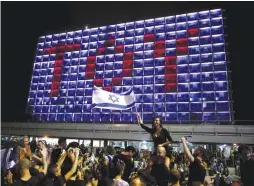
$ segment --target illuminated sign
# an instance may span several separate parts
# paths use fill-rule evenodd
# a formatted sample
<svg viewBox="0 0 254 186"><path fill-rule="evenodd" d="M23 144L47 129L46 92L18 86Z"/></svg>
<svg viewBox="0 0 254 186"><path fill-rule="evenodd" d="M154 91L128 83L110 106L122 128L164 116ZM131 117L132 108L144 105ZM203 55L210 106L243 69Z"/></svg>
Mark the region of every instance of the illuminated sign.
<svg viewBox="0 0 254 186"><path fill-rule="evenodd" d="M222 10L214 10L191 13L125 23L44 36L39 38L36 56L28 101L28 105L35 119L44 121L59 122L95 122L118 123L131 123L136 122L135 109L142 115L144 121L151 121L153 116L160 115L165 123L196 121L231 121L231 112L229 94L228 75L227 71ZM101 109L92 109L92 91L94 85L115 93L121 93L133 87L136 97L136 108L124 111L117 111Z"/></svg>

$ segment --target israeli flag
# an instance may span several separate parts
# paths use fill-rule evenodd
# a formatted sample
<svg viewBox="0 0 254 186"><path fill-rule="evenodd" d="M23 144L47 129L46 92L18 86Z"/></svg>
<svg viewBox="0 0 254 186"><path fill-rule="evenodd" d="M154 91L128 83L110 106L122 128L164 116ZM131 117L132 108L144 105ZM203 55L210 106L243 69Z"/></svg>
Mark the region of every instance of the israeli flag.
<svg viewBox="0 0 254 186"><path fill-rule="evenodd" d="M113 93L106 91L103 90L97 87L94 87L93 92L92 98L93 108L114 109L112 110L126 110L132 108L134 105L135 107L135 96L133 91L132 88L125 92L120 94Z"/></svg>

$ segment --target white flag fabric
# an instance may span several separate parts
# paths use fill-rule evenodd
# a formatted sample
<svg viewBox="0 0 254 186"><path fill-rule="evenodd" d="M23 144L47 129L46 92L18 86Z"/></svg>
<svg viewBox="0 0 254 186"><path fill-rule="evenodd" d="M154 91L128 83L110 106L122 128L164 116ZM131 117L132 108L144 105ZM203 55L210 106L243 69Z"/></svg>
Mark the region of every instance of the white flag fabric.
<svg viewBox="0 0 254 186"><path fill-rule="evenodd" d="M96 108L100 108L118 110L126 110L135 106L135 96L133 91L132 88L125 92L120 94L113 93L106 91L102 90L101 88L95 87L94 86L92 98L93 107Z"/></svg>

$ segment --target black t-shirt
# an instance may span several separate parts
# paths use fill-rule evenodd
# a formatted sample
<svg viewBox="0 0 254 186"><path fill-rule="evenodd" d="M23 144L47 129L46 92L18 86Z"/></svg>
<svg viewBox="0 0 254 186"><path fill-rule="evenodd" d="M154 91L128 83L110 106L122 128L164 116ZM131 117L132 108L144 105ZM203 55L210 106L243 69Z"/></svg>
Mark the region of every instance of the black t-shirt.
<svg viewBox="0 0 254 186"><path fill-rule="evenodd" d="M51 156L51 162L52 164L56 164L61 155L62 151L62 149L60 148L55 148L57 149L53 149Z"/></svg>
<svg viewBox="0 0 254 186"><path fill-rule="evenodd" d="M41 186L54 186L54 182L53 178L47 178L42 182Z"/></svg>
<svg viewBox="0 0 254 186"><path fill-rule="evenodd" d="M73 180L68 180L66 184L66 186L74 186L74 182L76 181Z"/></svg>
<svg viewBox="0 0 254 186"><path fill-rule="evenodd" d="M66 182L65 178L63 177L65 176L60 175L62 176L59 176L55 177L54 182L54 186L63 186Z"/></svg>
<svg viewBox="0 0 254 186"><path fill-rule="evenodd" d="M155 163L152 167L151 174L156 180L157 181L157 185L160 186L166 186L168 185L169 171L165 165L164 163Z"/></svg>
<svg viewBox="0 0 254 186"><path fill-rule="evenodd" d="M154 148L156 149L158 145L164 143L168 141L166 140L170 141L173 141L168 131L164 128L161 129L159 136L156 137L154 136L155 130L146 126L142 124L141 123L141 127L146 131L151 134L154 144ZM167 148L166 146L165 148Z"/></svg>
<svg viewBox="0 0 254 186"><path fill-rule="evenodd" d="M113 163L117 162L117 158L118 159L122 160L125 164L125 168L124 171L122 178L124 180L128 182L129 181L129 177L131 173L133 168L134 168L134 163L132 162L132 158L131 156L127 156L123 154L121 154L114 156L114 157L112 161L112 163ZM112 174L110 175L114 177L115 176L113 172L113 176Z"/></svg>
<svg viewBox="0 0 254 186"><path fill-rule="evenodd" d="M242 174L241 174L243 178L243 186L254 186L254 160L252 159L250 159L243 163L242 168Z"/></svg>
<svg viewBox="0 0 254 186"><path fill-rule="evenodd" d="M191 183L193 182L199 182L203 183L206 173L206 171L204 167L202 167L201 162L199 159L195 158L194 160L195 161L191 163L189 167L189 171L188 186L193 184Z"/></svg>
<svg viewBox="0 0 254 186"><path fill-rule="evenodd" d="M39 186L41 183L43 179L44 181L45 176L44 173L39 173L35 176L32 176L29 180L25 181L24 181L20 179L16 181L11 185L13 186Z"/></svg>
<svg viewBox="0 0 254 186"><path fill-rule="evenodd" d="M67 156L64 161L61 169L61 173L62 175L66 175L71 169L73 164L70 158Z"/></svg>
<svg viewBox="0 0 254 186"><path fill-rule="evenodd" d="M44 180L40 186L63 186L66 182L65 178L61 175L62 176L58 176L53 178L48 177Z"/></svg>
<svg viewBox="0 0 254 186"><path fill-rule="evenodd" d="M85 181L83 180L77 180L74 182L74 186L85 186Z"/></svg>

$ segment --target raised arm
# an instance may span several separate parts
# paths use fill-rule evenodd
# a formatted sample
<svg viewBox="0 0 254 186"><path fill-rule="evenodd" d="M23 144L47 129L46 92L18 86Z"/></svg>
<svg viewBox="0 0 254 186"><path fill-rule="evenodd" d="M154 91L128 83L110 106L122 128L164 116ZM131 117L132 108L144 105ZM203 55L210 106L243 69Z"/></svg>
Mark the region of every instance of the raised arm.
<svg viewBox="0 0 254 186"><path fill-rule="evenodd" d="M188 159L191 163L194 162L194 158L191 153L188 147L187 146L185 137L182 137L181 139L183 144L184 150L184 154L186 155Z"/></svg>
<svg viewBox="0 0 254 186"><path fill-rule="evenodd" d="M67 155L67 154L65 151L60 157L57 162L56 165L59 167L61 167Z"/></svg>
<svg viewBox="0 0 254 186"><path fill-rule="evenodd" d="M140 115L137 113L136 112L138 123L141 127L142 128L147 132L151 134L153 133L153 129L150 128L144 125Z"/></svg>
<svg viewBox="0 0 254 186"><path fill-rule="evenodd" d="M26 146L28 147L23 148L25 156L25 157L29 157L31 155L31 151L30 146Z"/></svg>
<svg viewBox="0 0 254 186"><path fill-rule="evenodd" d="M42 163L42 158L40 158L34 154L33 153L32 158L41 163Z"/></svg>
<svg viewBox="0 0 254 186"><path fill-rule="evenodd" d="M79 156L79 148L75 148L75 159L71 169L68 173L64 174L66 175L64 176L66 181L68 181L76 171L77 169L78 162Z"/></svg>
<svg viewBox="0 0 254 186"><path fill-rule="evenodd" d="M41 155L42 155L42 159L43 167L42 171L44 174L45 176L47 174L48 166L47 159L46 161L47 153L47 149L44 149L40 151Z"/></svg>

